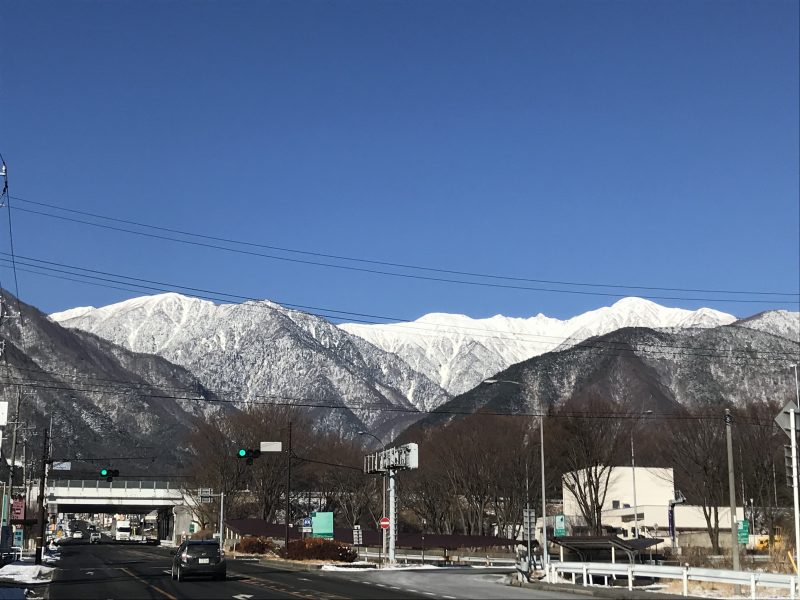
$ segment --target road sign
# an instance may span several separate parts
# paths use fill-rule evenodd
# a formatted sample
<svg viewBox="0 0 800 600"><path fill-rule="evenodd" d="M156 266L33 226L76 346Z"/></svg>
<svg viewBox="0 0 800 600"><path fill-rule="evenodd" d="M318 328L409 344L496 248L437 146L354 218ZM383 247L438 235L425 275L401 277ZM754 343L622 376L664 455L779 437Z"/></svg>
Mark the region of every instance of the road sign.
<svg viewBox="0 0 800 600"><path fill-rule="evenodd" d="M333 530L333 512L318 512L320 511L312 513L312 533L313 537L319 537L332 539L334 535Z"/></svg>
<svg viewBox="0 0 800 600"><path fill-rule="evenodd" d="M4 401L0 403L0 426L6 426L8 417L8 401Z"/></svg>
<svg viewBox="0 0 800 600"><path fill-rule="evenodd" d="M355 525L353 529L353 535L354 545L363 545L363 533L359 525Z"/></svg>
<svg viewBox="0 0 800 600"><path fill-rule="evenodd" d="M307 517L303 519L302 527L311 527L312 525L312 519L309 517Z"/></svg>
<svg viewBox="0 0 800 600"><path fill-rule="evenodd" d="M71 462L66 461L62 461L60 462L53 462L52 467L53 470L71 470Z"/></svg>
<svg viewBox="0 0 800 600"><path fill-rule="evenodd" d="M559 537L566 536L566 531L565 514L557 514L555 517L555 523L554 532L555 536Z"/></svg>
<svg viewBox="0 0 800 600"><path fill-rule="evenodd" d="M535 538L535 534L536 518L534 509L523 509L523 526L522 531L523 539L527 540Z"/></svg>
<svg viewBox="0 0 800 600"><path fill-rule="evenodd" d="M798 410L795 401L788 401L775 418L774 421L786 434L790 439L792 437L789 412Z"/></svg>
<svg viewBox="0 0 800 600"><path fill-rule="evenodd" d="M749 521L746 519L738 522L737 535L739 544L747 544L749 541Z"/></svg>
<svg viewBox="0 0 800 600"><path fill-rule="evenodd" d="M380 519L379 523L381 528L386 530L390 528L390 520L388 517L384 517Z"/></svg>
<svg viewBox="0 0 800 600"><path fill-rule="evenodd" d="M266 442L262 441L260 444L260 448L261 452L282 452L282 442Z"/></svg>

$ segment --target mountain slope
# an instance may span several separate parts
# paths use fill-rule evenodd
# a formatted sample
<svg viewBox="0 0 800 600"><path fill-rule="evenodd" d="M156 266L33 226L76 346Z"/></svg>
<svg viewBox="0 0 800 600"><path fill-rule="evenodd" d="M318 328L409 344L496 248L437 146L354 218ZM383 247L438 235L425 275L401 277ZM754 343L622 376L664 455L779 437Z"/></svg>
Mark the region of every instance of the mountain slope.
<svg viewBox="0 0 800 600"><path fill-rule="evenodd" d="M353 432L363 429L388 435L417 417L407 414L437 406L450 397L437 385L411 368L403 360L343 331L321 318L265 301L218 305L211 302L170 293L138 298L101 308L52 314L51 318L70 328L88 331L135 351L156 354L187 368L197 375L205 386L224 397L252 401L282 401L316 406L314 418L320 428ZM375 410L376 406L387 407L389 411Z"/></svg>
<svg viewBox="0 0 800 600"><path fill-rule="evenodd" d="M733 324L737 326L750 328L780 336L796 342L800 342L800 312L793 312L782 310L777 310L773 311L766 311L738 321Z"/></svg>
<svg viewBox="0 0 800 600"><path fill-rule="evenodd" d="M624 327L677 328L707 328L732 323L736 317L706 308L695 311L663 307L653 302L637 298L625 298L608 307L604 307L564 321L540 315L526 319L506 317L499 315L486 319L472 319L466 316L437 313L426 315L413 322L381 325L343 324L341 328L401 357L411 366L453 394L464 393L487 377L512 365L556 349L565 349L593 336L602 335Z"/></svg>
<svg viewBox="0 0 800 600"><path fill-rule="evenodd" d="M794 379L786 366L800 358L800 344L762 331L736 326L723 326L710 329L688 329L656 330L644 328L625 328L583 342L566 350L551 352L514 365L495 375L495 378L525 383L525 388L508 384L481 385L455 398L418 423L417 427L430 427L479 410L504 413L537 412L543 407L560 406L573 399L600 396L637 412L650 409L657 413L671 412L677 406L711 406L730 401L736 405L794 398Z"/></svg>
<svg viewBox="0 0 800 600"><path fill-rule="evenodd" d="M53 424L53 451L56 458L99 458L124 455L136 457L159 456L158 474L176 472L183 457L181 440L193 429L196 418L205 419L231 408L217 403L218 398L185 369L156 356L137 354L91 334L62 328L36 309L2 291L2 301L5 314L0 328L3 344L2 380L7 391L5 398L13 408L19 390L22 394L20 414L27 423L38 428ZM143 458L116 466L128 473L133 469L152 468L152 460Z"/></svg>

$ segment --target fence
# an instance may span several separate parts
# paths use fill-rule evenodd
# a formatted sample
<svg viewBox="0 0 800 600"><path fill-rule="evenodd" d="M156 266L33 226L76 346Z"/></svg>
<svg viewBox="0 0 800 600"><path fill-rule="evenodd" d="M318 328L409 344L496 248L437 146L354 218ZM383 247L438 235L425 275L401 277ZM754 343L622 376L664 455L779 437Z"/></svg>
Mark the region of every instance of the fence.
<svg viewBox="0 0 800 600"><path fill-rule="evenodd" d="M462 564L466 563L474 565L502 567L513 567L517 561L512 557L494 557L489 555L479 556L466 556L458 554L453 554L446 556L436 553L407 553L396 552L395 555L396 562L405 562L438 563L444 561ZM381 552L359 548L359 556L363 558L381 558ZM386 559L388 555L382 554L383 558Z"/></svg>
<svg viewBox="0 0 800 600"><path fill-rule="evenodd" d="M681 580L683 596L688 596L688 585L690 581L720 583L749 587L751 599L757 598L757 587L788 589L792 600L796 599L798 578L792 575L775 573L738 571L676 566L661 566L640 564L562 562L550 563L547 581L556 582L559 575L577 584L579 574L583 586L594 585L596 580L600 580L606 585L612 580L625 579L629 590L633 589L634 578L641 577Z"/></svg>

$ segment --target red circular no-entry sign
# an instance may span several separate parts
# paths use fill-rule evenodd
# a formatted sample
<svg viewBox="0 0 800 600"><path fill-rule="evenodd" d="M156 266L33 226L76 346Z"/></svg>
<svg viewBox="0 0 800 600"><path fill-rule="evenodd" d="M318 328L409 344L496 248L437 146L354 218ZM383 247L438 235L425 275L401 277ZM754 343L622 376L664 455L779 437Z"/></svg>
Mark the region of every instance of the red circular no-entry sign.
<svg viewBox="0 0 800 600"><path fill-rule="evenodd" d="M382 529L388 529L390 526L390 519L387 517L382 517L379 522Z"/></svg>

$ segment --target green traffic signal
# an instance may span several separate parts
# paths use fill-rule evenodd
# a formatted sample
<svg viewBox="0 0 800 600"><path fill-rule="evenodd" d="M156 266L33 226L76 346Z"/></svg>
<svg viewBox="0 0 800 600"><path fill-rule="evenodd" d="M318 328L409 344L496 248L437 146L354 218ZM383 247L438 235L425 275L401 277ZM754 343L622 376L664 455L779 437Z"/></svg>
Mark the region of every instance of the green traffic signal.
<svg viewBox="0 0 800 600"><path fill-rule="evenodd" d="M242 458L246 456L247 454L247 450L245 449L239 449L238 454L238 456Z"/></svg>
<svg viewBox="0 0 800 600"><path fill-rule="evenodd" d="M109 473L108 469L105 469L105 468L100 471L100 475L103 477L107 477Z"/></svg>

